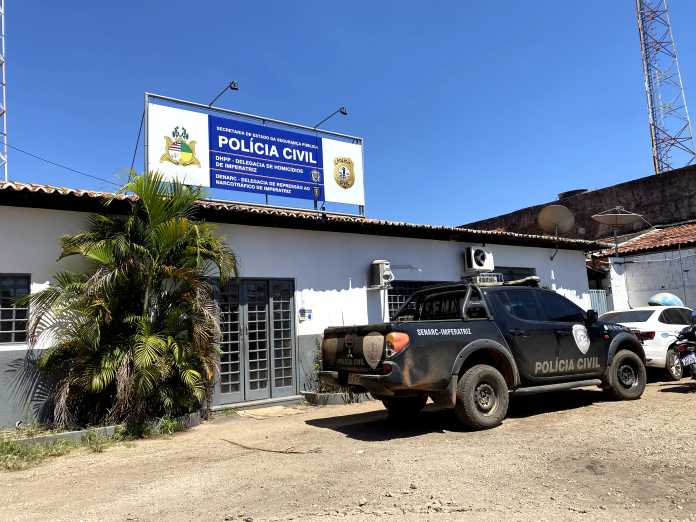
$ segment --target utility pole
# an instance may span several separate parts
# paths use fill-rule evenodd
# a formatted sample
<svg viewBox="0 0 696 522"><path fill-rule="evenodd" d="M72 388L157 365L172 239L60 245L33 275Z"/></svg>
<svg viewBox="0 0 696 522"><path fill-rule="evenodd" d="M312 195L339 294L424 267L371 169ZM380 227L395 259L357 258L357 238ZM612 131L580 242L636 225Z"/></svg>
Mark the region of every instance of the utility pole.
<svg viewBox="0 0 696 522"><path fill-rule="evenodd" d="M686 105L668 13L667 0L636 0L637 13L651 135L655 174L659 174L673 169L693 164L696 159L696 151Z"/></svg>
<svg viewBox="0 0 696 522"><path fill-rule="evenodd" d="M3 144L3 148L0 152L0 168L4 169L4 181L8 182L7 159L7 143L6 106L6 91L5 68L5 5L4 0L0 0L0 64L2 81L1 85L2 89L2 100L0 108L1 130L0 134Z"/></svg>

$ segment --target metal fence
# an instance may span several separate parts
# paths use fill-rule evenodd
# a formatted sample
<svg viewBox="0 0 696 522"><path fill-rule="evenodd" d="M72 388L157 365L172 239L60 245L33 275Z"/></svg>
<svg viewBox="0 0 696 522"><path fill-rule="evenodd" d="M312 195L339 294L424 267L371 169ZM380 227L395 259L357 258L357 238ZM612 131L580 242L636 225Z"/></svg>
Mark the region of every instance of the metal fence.
<svg viewBox="0 0 696 522"><path fill-rule="evenodd" d="M607 308L606 290L590 290L590 297L591 301L592 309L596 310L600 316L608 311Z"/></svg>

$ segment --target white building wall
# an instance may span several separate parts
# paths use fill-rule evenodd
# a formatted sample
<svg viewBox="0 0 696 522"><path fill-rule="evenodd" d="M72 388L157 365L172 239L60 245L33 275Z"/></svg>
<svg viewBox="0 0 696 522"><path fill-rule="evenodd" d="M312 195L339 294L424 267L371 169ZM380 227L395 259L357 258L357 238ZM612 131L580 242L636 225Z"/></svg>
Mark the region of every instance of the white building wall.
<svg viewBox="0 0 696 522"><path fill-rule="evenodd" d="M384 259L395 265L411 265L421 269L393 269L396 279L407 281L459 281L463 270L462 255L471 243L451 242L330 232L309 231L222 224L220 229L241 256L244 278L293 278L296 284L296 308L307 308L313 311L313 320L297 322L300 383L305 384L312 374L314 352L319 344L323 330L329 326L372 324L388 320L387 291L368 290L369 265L373 260ZM497 245L487 242L486 247L492 250L496 266L534 267L542 282L577 303L584 309L591 308L584 254L580 251L560 250L554 261L549 260L555 249Z"/></svg>
<svg viewBox="0 0 696 522"><path fill-rule="evenodd" d="M696 307L696 249L686 249L681 251L682 258L680 263L678 250L645 255L610 259L611 267L610 275L614 306L616 310L632 307L647 306L649 299L657 293L666 292L676 295L690 308Z"/></svg>
<svg viewBox="0 0 696 522"><path fill-rule="evenodd" d="M300 322L295 313L298 347L297 376L301 387L313 370L313 357L322 332L328 326L377 323L388 319L386 291L367 291L369 266L373 260L386 259L394 265L412 265L422 270L393 269L397 280L418 281L460 280L463 268L461 259L466 247L473 244L466 243L238 225L221 224L220 229L241 257L243 278L286 278L295 280L295 311L305 307L313 310L313 320ZM55 263L61 251L56 240L60 236L81 230L86 213L11 207L0 207L0 273L31 273L33 282L33 292L52 280L57 270L83 271L88 266L76 256ZM587 309L591 306L584 257L581 251L560 250L554 261L549 260L555 249L497 245L487 242L486 247L492 251L497 266L529 267L535 269L542 282ZM5 398L0 376L0 425L7 416L2 408L18 408ZM27 347L22 345L0 345L0 349L20 354Z"/></svg>

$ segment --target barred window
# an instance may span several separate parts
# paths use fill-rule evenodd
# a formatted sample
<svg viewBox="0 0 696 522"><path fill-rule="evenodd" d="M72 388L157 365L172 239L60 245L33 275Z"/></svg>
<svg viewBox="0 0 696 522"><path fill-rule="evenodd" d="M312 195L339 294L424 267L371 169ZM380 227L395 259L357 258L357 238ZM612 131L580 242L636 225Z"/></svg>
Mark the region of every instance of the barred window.
<svg viewBox="0 0 696 522"><path fill-rule="evenodd" d="M423 287L442 283L442 281L421 281L417 282L399 281L391 281L391 287L388 291L388 296L389 316L391 317L405 302L412 294L422 289Z"/></svg>
<svg viewBox="0 0 696 522"><path fill-rule="evenodd" d="M498 267L496 266L493 272L503 274L503 281L513 281L536 275L536 271L535 268L516 267Z"/></svg>
<svg viewBox="0 0 696 522"><path fill-rule="evenodd" d="M22 343L26 342L27 334L27 308L18 308L12 305L13 299L27 295L30 291L30 276L25 274L0 274L0 343Z"/></svg>

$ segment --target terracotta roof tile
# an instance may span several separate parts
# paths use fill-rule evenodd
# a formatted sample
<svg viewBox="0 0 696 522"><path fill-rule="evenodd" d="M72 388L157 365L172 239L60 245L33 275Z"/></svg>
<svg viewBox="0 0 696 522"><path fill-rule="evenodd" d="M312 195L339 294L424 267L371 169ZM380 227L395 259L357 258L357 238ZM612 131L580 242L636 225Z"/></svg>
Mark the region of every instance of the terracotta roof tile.
<svg viewBox="0 0 696 522"><path fill-rule="evenodd" d="M480 230L457 227L427 225L371 219L358 216L335 214L310 210L287 209L228 202L220 202L203 200L198 203L202 208L228 212L270 216L274 217L353 225L380 229L385 229L384 235L391 235L385 230L395 228L416 229L426 231L450 232L454 235L461 233L479 236L482 241L494 241L495 237L525 240L533 240L537 246L552 246L556 240L550 236L523 234L499 230ZM101 199L112 195L111 193L74 189L27 183L8 182L0 184L0 192L25 192L61 195L69 195L81 198ZM578 248L586 251L606 248L608 244L578 239L558 238L558 244L573 248ZM136 196L128 195L121 195L117 198L123 200L128 199L135 200Z"/></svg>
<svg viewBox="0 0 696 522"><path fill-rule="evenodd" d="M651 231L619 245L619 254L625 254L634 253L675 248L679 245L683 247L696 245L696 224L688 224Z"/></svg>

